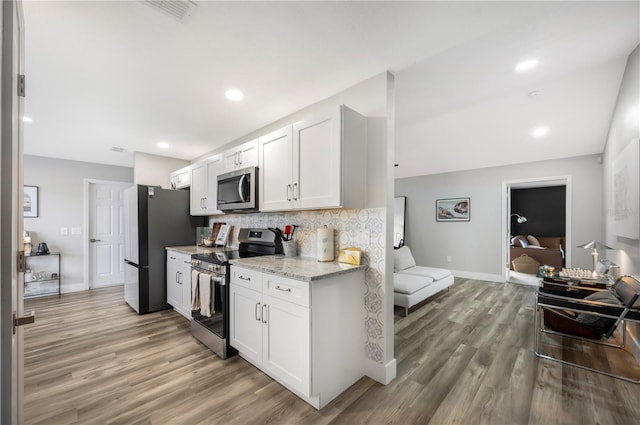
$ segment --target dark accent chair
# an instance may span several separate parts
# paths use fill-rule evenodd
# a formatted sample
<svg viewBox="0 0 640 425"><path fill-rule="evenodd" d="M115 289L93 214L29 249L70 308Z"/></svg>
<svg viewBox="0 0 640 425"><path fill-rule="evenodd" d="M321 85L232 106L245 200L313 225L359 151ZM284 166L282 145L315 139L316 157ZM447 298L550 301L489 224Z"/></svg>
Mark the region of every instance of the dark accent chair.
<svg viewBox="0 0 640 425"><path fill-rule="evenodd" d="M536 298L534 328L535 332L534 352L536 356L638 384L640 380L610 373L553 357L540 351L540 339L542 333L561 335L616 348L624 348L626 341L626 321L640 323L640 282L637 278L630 276L623 276L616 281L611 289L597 289L584 286L577 287L568 285L564 288L550 288L540 287ZM552 314L555 331L546 329L540 317L542 309ZM609 339L620 326L622 333L622 343L618 345L600 341Z"/></svg>

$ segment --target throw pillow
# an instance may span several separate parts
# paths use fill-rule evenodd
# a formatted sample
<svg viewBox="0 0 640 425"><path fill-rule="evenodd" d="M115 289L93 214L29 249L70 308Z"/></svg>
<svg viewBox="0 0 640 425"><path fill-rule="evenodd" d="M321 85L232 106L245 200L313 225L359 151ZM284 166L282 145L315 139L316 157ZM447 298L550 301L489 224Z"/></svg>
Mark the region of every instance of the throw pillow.
<svg viewBox="0 0 640 425"><path fill-rule="evenodd" d="M394 272L398 272L417 265L413 257L409 248L406 245L394 251Z"/></svg>
<svg viewBox="0 0 640 425"><path fill-rule="evenodd" d="M516 235L511 241L512 245L519 247L525 248L529 246L529 244L526 238L522 235Z"/></svg>
<svg viewBox="0 0 640 425"><path fill-rule="evenodd" d="M530 245L535 246L541 246L541 245L537 238L532 235L528 235L527 237L527 241L528 241Z"/></svg>
<svg viewBox="0 0 640 425"><path fill-rule="evenodd" d="M603 332L607 331L615 322L615 319L607 318L585 313L579 313L576 319L576 321L590 326ZM586 300L621 306L622 304L618 298L612 293L608 291L600 291L583 298Z"/></svg>

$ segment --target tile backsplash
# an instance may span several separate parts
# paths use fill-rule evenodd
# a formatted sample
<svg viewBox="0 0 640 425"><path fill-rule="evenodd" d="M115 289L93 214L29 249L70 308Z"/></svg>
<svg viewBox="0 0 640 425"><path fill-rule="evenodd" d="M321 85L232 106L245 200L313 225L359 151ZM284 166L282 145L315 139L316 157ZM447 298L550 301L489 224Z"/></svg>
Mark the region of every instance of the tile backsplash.
<svg viewBox="0 0 640 425"><path fill-rule="evenodd" d="M350 247L360 248L364 255L363 263L369 266L366 272L366 291L363 303L363 320L366 333L366 343L365 350L368 358L379 363L383 363L384 334L383 330L384 268L385 236L386 228L385 224L386 210L382 208L357 210L349 209L318 210L281 213L231 214L210 217L209 225L219 222L230 224L232 228L228 243L229 247L237 247L239 229L247 227L263 228L276 227L283 229L285 225L298 225L294 237L298 242L300 256L316 258L316 239L317 229L325 227L334 229L334 248L336 260L339 249Z"/></svg>

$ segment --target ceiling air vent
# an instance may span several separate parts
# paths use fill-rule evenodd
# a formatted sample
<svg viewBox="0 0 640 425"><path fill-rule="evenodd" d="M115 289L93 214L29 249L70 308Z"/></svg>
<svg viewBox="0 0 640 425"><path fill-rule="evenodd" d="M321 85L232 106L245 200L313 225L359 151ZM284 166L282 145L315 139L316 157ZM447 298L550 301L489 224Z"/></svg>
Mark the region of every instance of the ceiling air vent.
<svg viewBox="0 0 640 425"><path fill-rule="evenodd" d="M197 5L195 2L187 0L144 0L143 3L151 7L180 22L185 23L187 22L194 12Z"/></svg>

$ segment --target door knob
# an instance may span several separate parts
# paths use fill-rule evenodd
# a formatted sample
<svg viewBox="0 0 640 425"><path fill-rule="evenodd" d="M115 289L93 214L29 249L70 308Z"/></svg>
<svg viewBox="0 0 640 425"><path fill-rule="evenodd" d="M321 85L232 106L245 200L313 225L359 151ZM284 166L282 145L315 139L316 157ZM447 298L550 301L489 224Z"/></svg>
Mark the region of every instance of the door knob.
<svg viewBox="0 0 640 425"><path fill-rule="evenodd" d="M92 238L91 237L90 242L101 242L101 240L96 239Z"/></svg>

